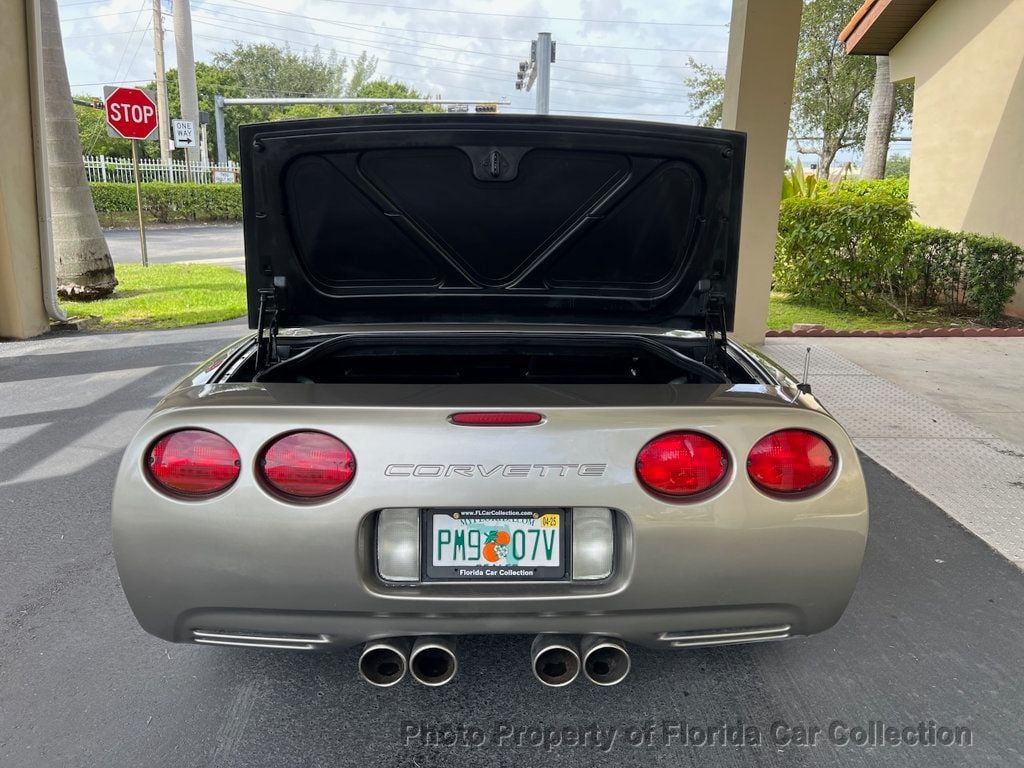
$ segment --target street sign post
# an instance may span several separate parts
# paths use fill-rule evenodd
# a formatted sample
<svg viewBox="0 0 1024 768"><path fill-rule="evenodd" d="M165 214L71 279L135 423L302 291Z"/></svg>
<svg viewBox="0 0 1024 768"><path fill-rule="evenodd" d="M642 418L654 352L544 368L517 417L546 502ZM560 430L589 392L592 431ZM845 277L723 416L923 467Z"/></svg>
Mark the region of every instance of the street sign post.
<svg viewBox="0 0 1024 768"><path fill-rule="evenodd" d="M132 146L133 172L135 184L141 255L143 266L148 266L148 259L142 205L141 186L138 159L138 140L154 140L158 138L158 118L155 97L151 92L138 88L104 86L104 103L108 135L131 140Z"/></svg>

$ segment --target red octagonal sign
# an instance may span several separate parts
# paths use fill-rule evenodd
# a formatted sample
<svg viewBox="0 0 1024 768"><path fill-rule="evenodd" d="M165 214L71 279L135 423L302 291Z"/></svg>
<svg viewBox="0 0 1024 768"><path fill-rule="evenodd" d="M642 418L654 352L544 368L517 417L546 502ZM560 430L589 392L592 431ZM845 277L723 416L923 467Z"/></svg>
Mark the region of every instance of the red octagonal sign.
<svg viewBox="0 0 1024 768"><path fill-rule="evenodd" d="M155 99L150 92L137 88L104 86L104 97L108 135L130 139L155 139L157 135L158 120Z"/></svg>

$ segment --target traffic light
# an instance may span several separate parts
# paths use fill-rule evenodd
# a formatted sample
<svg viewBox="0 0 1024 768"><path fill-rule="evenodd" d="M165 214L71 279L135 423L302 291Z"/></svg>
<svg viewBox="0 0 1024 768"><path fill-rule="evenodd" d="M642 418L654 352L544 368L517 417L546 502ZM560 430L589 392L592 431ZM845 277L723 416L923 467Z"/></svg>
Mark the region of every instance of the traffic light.
<svg viewBox="0 0 1024 768"><path fill-rule="evenodd" d="M527 74L530 64L526 61L521 61L518 65L517 75L515 85L516 90L522 90L524 87Z"/></svg>

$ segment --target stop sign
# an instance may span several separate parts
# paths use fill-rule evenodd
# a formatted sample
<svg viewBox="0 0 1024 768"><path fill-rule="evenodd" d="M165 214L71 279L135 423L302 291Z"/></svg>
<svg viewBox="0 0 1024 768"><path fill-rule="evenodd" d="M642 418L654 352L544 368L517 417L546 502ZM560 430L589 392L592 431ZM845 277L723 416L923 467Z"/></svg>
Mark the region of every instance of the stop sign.
<svg viewBox="0 0 1024 768"><path fill-rule="evenodd" d="M158 119L155 99L150 92L137 88L104 86L104 97L108 134L115 137L144 140L157 138Z"/></svg>

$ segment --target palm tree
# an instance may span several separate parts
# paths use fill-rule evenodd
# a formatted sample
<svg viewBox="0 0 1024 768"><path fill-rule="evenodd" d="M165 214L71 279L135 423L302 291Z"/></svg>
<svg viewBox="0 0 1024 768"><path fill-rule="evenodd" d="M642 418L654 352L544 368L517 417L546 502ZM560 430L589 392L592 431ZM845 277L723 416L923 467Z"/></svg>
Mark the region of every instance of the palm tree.
<svg viewBox="0 0 1024 768"><path fill-rule="evenodd" d="M882 179L885 175L887 157L894 121L896 107L894 86L890 79L889 56L876 56L876 70L866 132L863 166L861 174L862 179Z"/></svg>
<svg viewBox="0 0 1024 768"><path fill-rule="evenodd" d="M90 299L109 295L117 285L112 260L96 214L82 159L82 153L64 56L57 0L40 0L43 51L44 109L46 122L53 237L59 295L65 298Z"/></svg>

